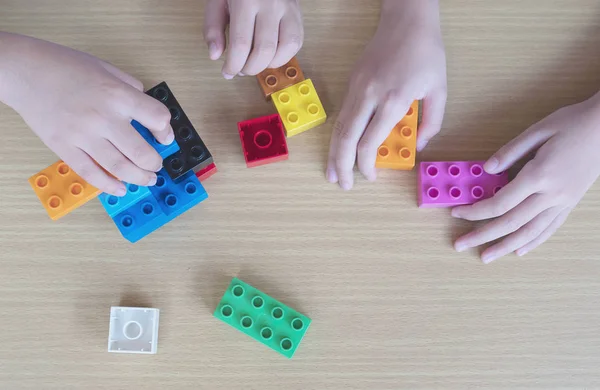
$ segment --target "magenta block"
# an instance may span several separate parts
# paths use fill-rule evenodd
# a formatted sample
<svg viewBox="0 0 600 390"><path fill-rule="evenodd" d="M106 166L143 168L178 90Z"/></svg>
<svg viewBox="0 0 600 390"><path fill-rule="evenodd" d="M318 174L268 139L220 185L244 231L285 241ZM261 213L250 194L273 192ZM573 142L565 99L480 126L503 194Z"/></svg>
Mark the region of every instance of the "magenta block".
<svg viewBox="0 0 600 390"><path fill-rule="evenodd" d="M483 168L484 161L450 161L448 162L423 162L419 163L418 184L418 207L450 207L459 205L472 204L484 199L491 197L509 182L507 172L496 174L487 174Z"/></svg>

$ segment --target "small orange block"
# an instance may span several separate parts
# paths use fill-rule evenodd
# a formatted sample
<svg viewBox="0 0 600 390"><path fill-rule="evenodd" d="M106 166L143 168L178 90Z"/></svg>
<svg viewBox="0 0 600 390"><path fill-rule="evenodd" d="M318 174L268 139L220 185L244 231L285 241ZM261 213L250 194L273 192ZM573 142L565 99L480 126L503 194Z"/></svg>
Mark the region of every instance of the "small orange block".
<svg viewBox="0 0 600 390"><path fill-rule="evenodd" d="M56 220L60 218L99 195L101 191L87 183L62 161L58 161L47 168L29 178L29 182L51 219Z"/></svg>
<svg viewBox="0 0 600 390"><path fill-rule="evenodd" d="M419 102L415 101L411 106L405 117L395 126L388 137L378 149L378 153L376 159L376 168L404 170L410 170L415 166L416 144Z"/></svg>
<svg viewBox="0 0 600 390"><path fill-rule="evenodd" d="M281 67L273 69L266 69L256 76L265 98L269 99L271 94L274 93L305 80L304 74L300 68L296 57L293 57L288 63Z"/></svg>

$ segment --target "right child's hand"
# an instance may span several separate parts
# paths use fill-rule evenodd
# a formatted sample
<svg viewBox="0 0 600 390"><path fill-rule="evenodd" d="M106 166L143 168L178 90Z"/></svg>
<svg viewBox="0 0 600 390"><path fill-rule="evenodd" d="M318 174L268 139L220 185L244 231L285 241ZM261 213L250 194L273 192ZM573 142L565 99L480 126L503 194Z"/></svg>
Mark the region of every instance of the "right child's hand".
<svg viewBox="0 0 600 390"><path fill-rule="evenodd" d="M383 0L381 19L378 30L354 68L349 87L332 134L328 164L326 173L328 181L339 184L346 191L353 186L353 169L356 162L361 173L369 180L376 180L375 162L378 148L388 136L393 128L405 115L413 101L423 99L423 120L417 132L417 149L422 150L430 139L439 132L443 119L447 94L445 54L440 29L437 1L427 0Z"/></svg>
<svg viewBox="0 0 600 390"><path fill-rule="evenodd" d="M120 196L126 193L125 186L117 179L144 186L155 185L157 172L162 166L162 159L132 126L131 122L133 118L150 130L159 142L169 144L175 139L170 124L170 112L163 104L143 93L143 86L141 82L111 65L90 55L48 42L28 37L0 32L0 46L7 54L0 62L0 82L4 87L0 94L0 99L19 113L41 140L86 181L105 192ZM102 170L98 165L111 173L112 177Z"/></svg>
<svg viewBox="0 0 600 390"><path fill-rule="evenodd" d="M231 79L237 75L255 75L268 68L275 68L285 65L300 49L303 43L304 34L301 11L297 0L207 0L205 11L204 37L209 49L210 59L215 60L220 59L226 48L226 27L229 22L229 39L225 63L222 69L223 76L227 79Z"/></svg>

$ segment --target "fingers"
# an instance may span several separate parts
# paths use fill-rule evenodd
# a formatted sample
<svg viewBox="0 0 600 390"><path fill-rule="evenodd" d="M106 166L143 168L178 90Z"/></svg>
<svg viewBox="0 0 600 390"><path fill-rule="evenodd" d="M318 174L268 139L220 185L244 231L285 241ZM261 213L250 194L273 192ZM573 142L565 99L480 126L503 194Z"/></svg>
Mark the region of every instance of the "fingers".
<svg viewBox="0 0 600 390"><path fill-rule="evenodd" d="M245 75L255 75L266 69L273 59L276 53L278 44L280 23L278 18L274 18L273 15L267 12L261 12L256 17L256 24L254 30L254 38L252 50L246 62L241 71Z"/></svg>
<svg viewBox="0 0 600 390"><path fill-rule="evenodd" d="M558 208L554 207L544 211L518 230L504 239L499 243L494 245L487 249L482 254L482 261L487 264L505 255L513 252L540 236L544 230L548 228L551 223L556 219L560 212Z"/></svg>
<svg viewBox="0 0 600 390"><path fill-rule="evenodd" d="M344 101L342 111L336 122L332 136L332 148L330 152L330 168L334 167L338 182L341 188L345 190L351 189L353 185L353 170L356 160L357 146L359 141L373 114L375 108L373 103L363 100L359 100L352 95L348 95L350 96ZM332 156L331 151L335 152Z"/></svg>
<svg viewBox="0 0 600 390"><path fill-rule="evenodd" d="M139 91L143 91L143 83L134 77L124 72L110 63L100 60L98 60L101 66L114 76Z"/></svg>
<svg viewBox="0 0 600 390"><path fill-rule="evenodd" d="M125 115L130 119L134 119L148 129L160 143L167 145L174 141L174 135L173 130L170 124L171 114L168 108L160 102L153 98L143 93L133 90L125 92L129 95L126 100L128 102L121 111Z"/></svg>
<svg viewBox="0 0 600 390"><path fill-rule="evenodd" d="M405 116L409 109L412 101L407 95L402 95L398 93L392 93L383 104L379 106L362 137L358 145L358 158L357 160L359 169L364 176L371 181L376 179L376 174L375 163L378 149L388 136L398 122Z"/></svg>
<svg viewBox="0 0 600 390"><path fill-rule="evenodd" d="M123 183L109 175L100 168L89 155L79 148L72 148L68 150L60 151L57 153L68 166L87 182L104 192L117 196L124 196L126 193L126 188Z"/></svg>
<svg viewBox="0 0 600 390"><path fill-rule="evenodd" d="M155 184L157 179L155 173L143 169L137 166L123 155L112 143L105 139L97 139L94 144L87 147L86 153L100 165L110 173L120 180L130 183L142 186L151 186Z"/></svg>
<svg viewBox="0 0 600 390"><path fill-rule="evenodd" d="M548 208L547 204L543 202L540 195L534 194L526 199L520 204L501 217L484 225L480 228L459 238L455 243L455 248L458 252L490 242L505 236L516 231L539 215Z"/></svg>
<svg viewBox="0 0 600 390"><path fill-rule="evenodd" d="M211 60L216 60L221 57L225 49L225 41L226 43L225 33L228 20L227 0L208 0L206 6L205 10L204 27L203 32L205 41L208 46L209 54Z"/></svg>
<svg viewBox="0 0 600 390"><path fill-rule="evenodd" d="M447 97L447 92L445 88L438 88L427 94L423 100L423 109L422 122L418 130L417 137L417 151L422 151L430 140L440 131L444 116Z"/></svg>
<svg viewBox="0 0 600 390"><path fill-rule="evenodd" d="M472 205L462 206L455 207L451 212L453 217L474 221L494 218L503 215L518 205L531 195L536 192L536 188L531 177L528 173L529 169L526 166L517 176L514 180L509 183L491 198L480 201Z"/></svg>
<svg viewBox="0 0 600 390"><path fill-rule="evenodd" d="M134 130L131 124L126 123L121 126L116 126L110 129L108 140L126 157L139 168L149 172L158 172L162 167L162 158L156 151L138 132Z"/></svg>
<svg viewBox="0 0 600 390"><path fill-rule="evenodd" d="M231 79L236 75L241 72L249 56L252 45L254 34L255 20L257 15L255 10L245 1L237 2L237 6L232 8L230 11L229 41L225 63L222 70L223 76L227 79Z"/></svg>
<svg viewBox="0 0 600 390"><path fill-rule="evenodd" d="M516 251L517 256L523 256L531 251L535 249L550 238L563 224L566 220L572 209L565 209L558 214L558 215L542 233L534 239Z"/></svg>
<svg viewBox="0 0 600 390"><path fill-rule="evenodd" d="M485 163L484 168L487 172L492 174L504 171L529 153L537 149L549 139L552 135L552 131L544 127L543 122L538 122L532 126L501 148Z"/></svg>
<svg viewBox="0 0 600 390"><path fill-rule="evenodd" d="M268 66L270 68L277 68L283 66L292 59L299 51L303 45L304 31L301 17L298 17L293 14L286 14L282 19L279 26L279 42L277 46L277 50L272 60Z"/></svg>

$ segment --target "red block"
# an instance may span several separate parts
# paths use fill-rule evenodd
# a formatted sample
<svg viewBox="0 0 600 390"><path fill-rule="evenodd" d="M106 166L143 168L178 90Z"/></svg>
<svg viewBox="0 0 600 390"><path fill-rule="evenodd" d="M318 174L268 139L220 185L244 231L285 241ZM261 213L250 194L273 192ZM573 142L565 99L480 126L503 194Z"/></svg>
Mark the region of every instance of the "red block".
<svg viewBox="0 0 600 390"><path fill-rule="evenodd" d="M244 121L238 123L238 127L243 151L246 162L248 168L267 164L288 159L288 150L282 122L278 114L268 116Z"/></svg>
<svg viewBox="0 0 600 390"><path fill-rule="evenodd" d="M195 173L196 177L202 182L204 181L216 173L217 173L217 168L215 164L211 163L206 167L200 170Z"/></svg>

